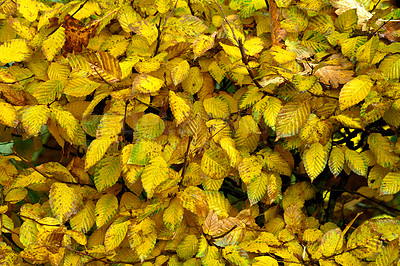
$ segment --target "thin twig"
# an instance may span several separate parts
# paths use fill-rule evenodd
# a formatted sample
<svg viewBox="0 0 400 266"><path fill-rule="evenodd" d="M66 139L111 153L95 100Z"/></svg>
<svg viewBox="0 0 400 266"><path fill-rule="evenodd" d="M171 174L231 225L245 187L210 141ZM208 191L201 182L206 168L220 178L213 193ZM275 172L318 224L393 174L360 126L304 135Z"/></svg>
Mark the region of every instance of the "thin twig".
<svg viewBox="0 0 400 266"><path fill-rule="evenodd" d="M79 11L81 10L88 1L89 0L85 0L85 2L81 4L75 12L69 17L68 18L68 19L64 21L55 29L49 34L45 37L48 37L54 33L55 32L68 21Z"/></svg>
<svg viewBox="0 0 400 266"><path fill-rule="evenodd" d="M88 253L89 252L80 251L73 249L67 246L61 246L61 247L66 249L69 251L83 256L87 256L91 258L95 261L98 261L107 264L125 264L134 265L138 263L138 262L119 261L111 261L107 259L98 258Z"/></svg>
<svg viewBox="0 0 400 266"><path fill-rule="evenodd" d="M27 80L34 77L36 75L34 74L26 78L23 78L23 79L12 82L6 82L0 81L0 84L8 84L10 85L15 84L19 82Z"/></svg>
<svg viewBox="0 0 400 266"><path fill-rule="evenodd" d="M19 214L18 215L22 218L24 218L32 221L40 225L45 226L52 226L57 227L61 225L48 224L42 223L33 218L31 218L31 217Z"/></svg>
<svg viewBox="0 0 400 266"><path fill-rule="evenodd" d="M350 191L343 189L327 189L325 190L331 191L346 192L350 194L358 195L370 201L382 206L383 207L389 210L400 213L400 209L395 208L387 205L377 200L370 197L364 195L356 191Z"/></svg>
<svg viewBox="0 0 400 266"><path fill-rule="evenodd" d="M242 61L246 68L253 82L257 87L261 89L262 87L259 82L254 78L256 78L253 73L249 66L247 54L246 56L243 44L243 40L241 38L237 38L233 29L233 28L227 18L221 6L214 0L213 0L214 2L219 8L221 12L224 17L224 20L230 29L233 37L236 42L241 53Z"/></svg>
<svg viewBox="0 0 400 266"><path fill-rule="evenodd" d="M213 240L225 237L227 235L231 232L236 228L237 228L237 225L234 225L233 227L226 232L221 235L214 237L211 238L211 240Z"/></svg>
<svg viewBox="0 0 400 266"><path fill-rule="evenodd" d="M166 17L162 26L161 25L161 16L160 19L159 24L157 26L158 35L157 38L156 46L154 54L155 57L158 53L159 48L161 43L161 39L162 31L163 31L168 19L169 19L170 15L173 13L177 6L178 2L178 0L177 0L173 8L170 12Z"/></svg>
<svg viewBox="0 0 400 266"><path fill-rule="evenodd" d="M55 181L67 184L77 185L79 183L74 182L70 182L62 180L52 176L50 176L43 172L37 169L31 162L20 155L15 151L14 147L11 148L15 156L16 156L21 159L21 160L27 164L35 171L44 177L51 180L55 180Z"/></svg>

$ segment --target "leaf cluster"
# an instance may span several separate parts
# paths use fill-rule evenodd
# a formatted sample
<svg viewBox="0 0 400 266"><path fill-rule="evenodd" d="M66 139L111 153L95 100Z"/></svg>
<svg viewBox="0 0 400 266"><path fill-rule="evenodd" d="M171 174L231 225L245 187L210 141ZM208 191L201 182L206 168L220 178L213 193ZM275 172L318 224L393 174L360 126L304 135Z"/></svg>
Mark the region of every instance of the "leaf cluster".
<svg viewBox="0 0 400 266"><path fill-rule="evenodd" d="M63 265L143 264L148 265L273 265L283 264L326 265L390 265L399 262L400 222L397 218L396 195L400 190L400 140L397 135L400 124L400 45L397 41L398 32L387 23L400 17L400 12L385 1L326 0L213 1L201 0L77 1L54 3L31 0L5 0L0 3L0 154L0 233L0 261L6 265L50 264ZM357 204L366 205L364 200L380 211L365 216L356 210ZM56 150L56 155L50 155L50 147Z"/></svg>

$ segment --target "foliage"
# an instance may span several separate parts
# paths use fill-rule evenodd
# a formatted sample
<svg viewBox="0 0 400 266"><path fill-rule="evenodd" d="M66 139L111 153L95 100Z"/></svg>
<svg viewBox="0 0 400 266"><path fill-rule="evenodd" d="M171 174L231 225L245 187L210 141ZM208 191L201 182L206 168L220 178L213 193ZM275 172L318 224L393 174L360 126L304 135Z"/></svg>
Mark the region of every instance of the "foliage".
<svg viewBox="0 0 400 266"><path fill-rule="evenodd" d="M0 117L2 153L0 157L1 223L0 261L6 265L27 264L75 265L130 264L162 265L274 265L282 264L335 265L390 265L399 262L400 221L394 217L398 214L396 194L400 191L400 140L398 136L400 121L400 45L396 41L399 33L389 22L400 15L387 1L364 0L335 0L217 1L195 0L84 1L56 2L29 0L3 0L0 5ZM358 206L368 207L362 216Z"/></svg>

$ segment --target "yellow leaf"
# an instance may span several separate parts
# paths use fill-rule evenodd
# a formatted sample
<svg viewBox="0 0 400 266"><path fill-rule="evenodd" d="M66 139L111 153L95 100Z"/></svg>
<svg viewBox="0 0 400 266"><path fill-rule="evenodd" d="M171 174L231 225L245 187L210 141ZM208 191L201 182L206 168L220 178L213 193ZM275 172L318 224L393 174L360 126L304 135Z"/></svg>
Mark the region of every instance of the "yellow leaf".
<svg viewBox="0 0 400 266"><path fill-rule="evenodd" d="M321 143L315 143L310 146L310 148L305 151L303 155L303 160L306 171L312 182L322 171L323 171L326 165L328 158L328 152Z"/></svg>
<svg viewBox="0 0 400 266"><path fill-rule="evenodd" d="M63 223L67 221L70 217L78 212L81 208L83 206L82 199L78 193L74 189L63 183L55 182L51 187L49 195L49 201L52 211L57 218Z"/></svg>
<svg viewBox="0 0 400 266"><path fill-rule="evenodd" d="M18 118L16 109L10 104L6 102L0 102L0 123L9 127L16 127L18 124Z"/></svg>
<svg viewBox="0 0 400 266"><path fill-rule="evenodd" d="M152 93L156 92L160 90L164 83L161 79L159 79L147 74L142 74L138 76L137 76L134 81L132 85L133 92L144 93Z"/></svg>
<svg viewBox="0 0 400 266"><path fill-rule="evenodd" d="M230 15L226 17L224 21L222 21L222 26L225 33L228 37L231 42L236 46L239 46L239 39L243 43L245 39L245 35L243 34L243 30L238 17L237 15Z"/></svg>
<svg viewBox="0 0 400 266"><path fill-rule="evenodd" d="M392 194L396 194L400 189L400 172L398 171L396 172L391 172L389 173L383 178L382 183L380 189L380 194L383 195Z"/></svg>
<svg viewBox="0 0 400 266"><path fill-rule="evenodd" d="M250 266L251 264L247 253L243 249L236 245L229 245L224 248L222 252L223 257L231 264L233 265Z"/></svg>
<svg viewBox="0 0 400 266"><path fill-rule="evenodd" d="M46 38L47 39L43 41L42 47L43 53L46 57L48 61L53 61L54 57L56 56L63 46L65 42L65 31L64 27L60 27L51 35Z"/></svg>
<svg viewBox="0 0 400 266"><path fill-rule="evenodd" d="M243 94L239 101L239 108L241 109L245 109L250 107L257 102L258 102L262 99L263 95L263 94L257 87L253 86L249 86L248 90Z"/></svg>
<svg viewBox="0 0 400 266"><path fill-rule="evenodd" d="M121 132L123 125L123 121L124 117L123 115L115 114L110 112L106 112L101 119L96 132L96 137L99 138L112 137L116 138L119 133L121 133Z"/></svg>
<svg viewBox="0 0 400 266"><path fill-rule="evenodd" d="M362 176L366 176L367 175L368 165L366 160L363 155L353 150L346 148L345 153L345 160L350 169L357 174Z"/></svg>
<svg viewBox="0 0 400 266"><path fill-rule="evenodd" d="M22 115L22 124L27 134L30 135L36 136L40 133L41 129L41 127L47 123L48 118L50 114L50 110L47 106L43 105L37 105L35 106L31 106L23 110Z"/></svg>
<svg viewBox="0 0 400 266"><path fill-rule="evenodd" d="M23 24L20 19L9 17L7 18L7 22L9 25L20 37L25 39L29 41L33 39L35 36L36 32L34 28L30 28Z"/></svg>
<svg viewBox="0 0 400 266"><path fill-rule="evenodd" d="M318 249L321 251L324 256L330 256L336 253L342 249L344 243L343 242L342 232L339 228L328 231L322 238L321 243L321 244Z"/></svg>
<svg viewBox="0 0 400 266"><path fill-rule="evenodd" d="M236 144L237 149L240 150L249 152L253 152L257 147L260 139L260 130L257 124L251 115L247 115L242 117L239 121L239 126L236 131L234 137Z"/></svg>
<svg viewBox="0 0 400 266"><path fill-rule="evenodd" d="M106 251L111 251L117 248L122 242L127 234L130 223L130 221L126 221L122 222L118 221L115 221L107 230L105 235L104 244Z"/></svg>
<svg viewBox="0 0 400 266"><path fill-rule="evenodd" d="M154 23L143 20L142 21L134 23L129 24L129 29L137 34L142 36L146 38L146 39L150 45L156 40L158 35L158 31L156 26Z"/></svg>
<svg viewBox="0 0 400 266"><path fill-rule="evenodd" d="M152 198L157 187L159 185L163 182L167 180L169 176L169 169L168 165L165 161L162 156L158 156L153 158L149 160L149 162L145 167L142 174L141 179L143 187L147 194L147 198Z"/></svg>
<svg viewBox="0 0 400 266"><path fill-rule="evenodd" d="M95 209L95 216L96 224L98 228L102 227L105 224L117 213L118 205L118 200L116 196L112 194L105 194L97 201Z"/></svg>
<svg viewBox="0 0 400 266"><path fill-rule="evenodd" d="M193 52L195 57L193 58L195 59L201 56L210 49L214 46L214 42L215 34L214 34L210 36L206 35L199 35L195 40L193 43Z"/></svg>
<svg viewBox="0 0 400 266"><path fill-rule="evenodd" d="M47 74L49 78L50 79L59 80L63 80L67 79L70 73L70 69L68 65L61 64L57 62L52 62L49 66L47 70Z"/></svg>
<svg viewBox="0 0 400 266"><path fill-rule="evenodd" d="M26 247L32 244L36 243L36 237L38 233L38 230L36 224L33 220L28 220L24 221L20 228L20 234L19 239L24 246Z"/></svg>
<svg viewBox="0 0 400 266"><path fill-rule="evenodd" d="M17 203L25 198L28 193L28 191L24 188L18 188L14 189L11 189L7 194L5 198L5 201L7 201L13 204Z"/></svg>
<svg viewBox="0 0 400 266"><path fill-rule="evenodd" d="M187 78L182 82L182 86L183 90L187 92L192 95L193 95L199 91L203 85L203 76L199 68L197 67L194 67L190 68Z"/></svg>
<svg viewBox="0 0 400 266"><path fill-rule="evenodd" d="M184 80L186 79L189 74L190 65L189 64L186 60L183 60L171 70L171 77L173 82L175 86L179 84Z"/></svg>
<svg viewBox="0 0 400 266"><path fill-rule="evenodd" d="M262 165L260 161L260 158L256 156L249 156L251 157L244 158L240 163L238 167L238 169L240 177L244 183L248 185L251 182L260 177L262 168Z"/></svg>
<svg viewBox="0 0 400 266"><path fill-rule="evenodd" d="M293 83L296 89L301 92L307 91L311 89L317 81L319 79L315 76L306 76L298 74L297 74L293 76Z"/></svg>
<svg viewBox="0 0 400 266"><path fill-rule="evenodd" d="M264 166L267 170L279 173L287 176L291 176L292 171L291 167L287 161L279 152L266 148L258 152L264 157L263 163L265 164Z"/></svg>
<svg viewBox="0 0 400 266"><path fill-rule="evenodd" d="M370 91L373 86L373 82L368 76L364 75L360 75L345 84L341 90L339 96L339 106L341 110L346 109L358 103L366 98Z"/></svg>
<svg viewBox="0 0 400 266"><path fill-rule="evenodd" d="M229 161L226 154L224 150L216 146L212 147L214 148L210 148L205 151L201 161L201 168L204 173L211 178L216 179L221 179L225 178L228 174L230 169L230 166Z"/></svg>
<svg viewBox="0 0 400 266"><path fill-rule="evenodd" d="M332 148L329 159L329 167L331 171L332 174L336 177L338 176L343 169L345 160L345 156L343 150L339 147L336 146Z"/></svg>
<svg viewBox="0 0 400 266"><path fill-rule="evenodd" d="M173 232L175 232L180 225L182 221L184 212L184 209L177 198L174 198L170 203L168 207L164 210L163 217L163 221L166 227Z"/></svg>
<svg viewBox="0 0 400 266"><path fill-rule="evenodd" d="M310 103L308 99L296 99L298 100L293 100L284 105L280 111L277 118L276 127L276 133L277 135L276 140L277 140L283 137L287 137L295 135L299 132L305 123L306 123L310 113L311 109Z"/></svg>
<svg viewBox="0 0 400 266"><path fill-rule="evenodd" d="M0 64L3 65L9 63L15 62L19 62L27 59L30 55L31 51L28 46L25 40L21 39L13 39L11 40L6 42L1 45L0 46Z"/></svg>
<svg viewBox="0 0 400 266"><path fill-rule="evenodd" d="M68 137L68 141L72 143L77 134L78 130L79 130L78 127L80 127L79 122L69 111L64 111L66 110L61 109L61 107L55 107L51 106L50 110L51 114L60 125L66 132Z"/></svg>
<svg viewBox="0 0 400 266"><path fill-rule="evenodd" d="M183 259L186 260L187 260L192 257L197 253L198 247L198 240L196 236L194 235L188 235L181 241L177 247L176 251L178 256Z"/></svg>
<svg viewBox="0 0 400 266"><path fill-rule="evenodd" d="M398 155L394 153L394 144L389 141L387 137L385 137L378 133L373 133L369 135L368 140L368 144L370 149L376 157L377 163L384 167L386 167L392 169L400 159Z"/></svg>
<svg viewBox="0 0 400 266"><path fill-rule="evenodd" d="M228 199L224 196L222 192L216 191L205 191L206 199L208 203L209 209L209 210L213 210L219 217L228 217L231 209L231 206Z"/></svg>
<svg viewBox="0 0 400 266"><path fill-rule="evenodd" d="M109 83L114 83L120 81L122 74L119 62L115 57L108 52L103 51L99 51L95 53L93 52L89 52L84 54L85 58L89 63L92 69L92 75L99 77Z"/></svg>
<svg viewBox="0 0 400 266"><path fill-rule="evenodd" d="M115 137L111 136L101 138L97 138L91 142L86 153L85 168L85 170L87 170L94 165L103 157L111 143L115 141Z"/></svg>
<svg viewBox="0 0 400 266"><path fill-rule="evenodd" d="M39 264L43 264L47 262L48 262L49 256L50 251L45 247L37 244L33 244L28 247L19 253L19 255L23 258L33 262L34 263Z"/></svg>
<svg viewBox="0 0 400 266"><path fill-rule="evenodd" d="M155 3L157 10L159 13L164 14L170 9L170 4L171 0L156 0Z"/></svg>
<svg viewBox="0 0 400 266"><path fill-rule="evenodd" d="M150 113L143 115L138 121L135 126L135 134L139 139L141 138L154 139L160 136L163 132L165 128L165 125L163 120L157 115Z"/></svg>
<svg viewBox="0 0 400 266"><path fill-rule="evenodd" d="M253 261L252 265L255 266L263 266L267 265L272 266L277 266L279 265L277 260L275 258L268 256L257 256Z"/></svg>
<svg viewBox="0 0 400 266"><path fill-rule="evenodd" d="M256 113L259 109L260 114L264 119L265 123L269 126L274 130L275 130L276 121L279 113L282 107L282 103L279 99L274 97L267 96L264 98L253 107L253 117L255 118L259 116L260 115L256 115Z"/></svg>
<svg viewBox="0 0 400 266"><path fill-rule="evenodd" d="M231 167L236 168L237 168L239 164L242 159L242 157L238 150L237 150L235 146L235 142L232 138L228 137L223 137L220 141L221 148L224 149L227 154L229 158Z"/></svg>
<svg viewBox="0 0 400 266"><path fill-rule="evenodd" d="M241 60L242 57L240 49L236 46L232 46L224 44L225 43L220 42L220 44L225 52L229 57L232 63L233 62L240 60Z"/></svg>
<svg viewBox="0 0 400 266"><path fill-rule="evenodd" d="M107 188L113 186L118 180L121 174L121 163L119 157L111 156L106 157L100 160L96 165L94 173L94 183L98 191L101 192Z"/></svg>
<svg viewBox="0 0 400 266"><path fill-rule="evenodd" d="M137 22L140 20L140 16L133 10L132 6L127 4L128 5L123 6L118 12L117 17L118 21L121 26L122 29L126 32L131 32L130 28L129 30L129 25Z"/></svg>
<svg viewBox="0 0 400 266"><path fill-rule="evenodd" d="M275 61L280 64L286 64L284 63L292 62L297 56L297 54L296 53L285 50L282 48L278 46L273 46L272 48L271 46L270 52L274 58Z"/></svg>
<svg viewBox="0 0 400 266"><path fill-rule="evenodd" d="M75 78L70 80L69 81L64 89L64 93L71 96L78 97L86 96L90 94L97 88L101 85L100 84L92 81L87 78Z"/></svg>
<svg viewBox="0 0 400 266"><path fill-rule="evenodd" d="M90 200L88 200L85 204L82 210L81 210L75 215L71 218L70 219L70 224L72 229L83 233L87 233L92 227L95 223L95 204Z"/></svg>
<svg viewBox="0 0 400 266"><path fill-rule="evenodd" d="M229 104L226 99L220 96L216 96L216 97L209 98L204 100L203 102L204 108L208 115L209 115L213 118L218 118L223 120L228 119L230 115L230 111Z"/></svg>
<svg viewBox="0 0 400 266"><path fill-rule="evenodd" d="M129 227L128 239L129 243L131 249L134 250L136 254L142 262L147 258L154 248L156 243L157 235L157 231L155 227L155 222L148 217L140 222L136 224L137 223L131 223Z"/></svg>
<svg viewBox="0 0 400 266"><path fill-rule="evenodd" d="M201 189L197 187L192 186L188 186L184 191L179 192L177 196L180 201L181 205L186 209L195 214L200 216L201 217L205 218L208 212L208 204L206 198L205 192Z"/></svg>
<svg viewBox="0 0 400 266"><path fill-rule="evenodd" d="M306 143L310 145L316 142L319 142L324 145L328 142L331 137L331 124L325 120L322 120L318 118L315 114L310 114L310 115L307 122L301 130L299 135L302 140Z"/></svg>
<svg viewBox="0 0 400 266"><path fill-rule="evenodd" d="M264 47L264 42L261 38L257 37L251 37L247 39L246 40L243 45L243 46L245 53L249 56L253 56L261 52Z"/></svg>
<svg viewBox="0 0 400 266"><path fill-rule="evenodd" d="M208 66L208 70L210 74L217 82L217 83L221 83L224 77L225 77L226 71L220 67L216 61L214 61Z"/></svg>
<svg viewBox="0 0 400 266"><path fill-rule="evenodd" d="M23 16L25 18L30 22L32 22L36 20L37 18L39 9L38 8L38 4L36 1L32 0L18 0L18 10Z"/></svg>
<svg viewBox="0 0 400 266"><path fill-rule="evenodd" d="M15 181L12 186L14 188L20 188L27 187L31 185L38 184L42 184L46 182L47 180L48 179L41 174L35 171L28 175L20 175Z"/></svg>
<svg viewBox="0 0 400 266"><path fill-rule="evenodd" d="M247 192L250 203L251 206L255 204L263 198L267 190L267 186L269 181L268 175L266 173L262 172L260 174L247 184Z"/></svg>
<svg viewBox="0 0 400 266"><path fill-rule="evenodd" d="M174 91L170 90L169 93L169 101L171 110L175 118L178 125L185 121L190 116L191 112L191 108L187 101L181 97L177 95Z"/></svg>
<svg viewBox="0 0 400 266"><path fill-rule="evenodd" d="M133 164L145 166L148 162L151 159L160 155L161 154L162 146L159 144L153 141L145 139L140 139L132 148L129 159L128 158L127 164Z"/></svg>

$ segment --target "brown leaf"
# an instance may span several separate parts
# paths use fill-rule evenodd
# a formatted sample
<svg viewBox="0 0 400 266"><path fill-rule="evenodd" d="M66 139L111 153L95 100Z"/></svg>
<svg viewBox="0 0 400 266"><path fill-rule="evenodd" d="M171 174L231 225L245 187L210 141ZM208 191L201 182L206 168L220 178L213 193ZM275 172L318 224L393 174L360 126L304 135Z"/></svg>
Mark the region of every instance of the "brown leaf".
<svg viewBox="0 0 400 266"><path fill-rule="evenodd" d="M65 53L80 52L82 51L82 46L86 47L89 42L89 38L92 38L94 36L96 27L97 27L100 21L94 21L85 26L80 20L76 19L69 15L66 15L64 24L66 40L63 48L64 48Z"/></svg>
<svg viewBox="0 0 400 266"><path fill-rule="evenodd" d="M322 67L315 71L315 75L319 78L319 81L327 85L331 85L333 89L334 88L338 88L340 84L344 84L353 79L354 70L345 70L346 67L345 67L341 65L328 65L323 67Z"/></svg>

